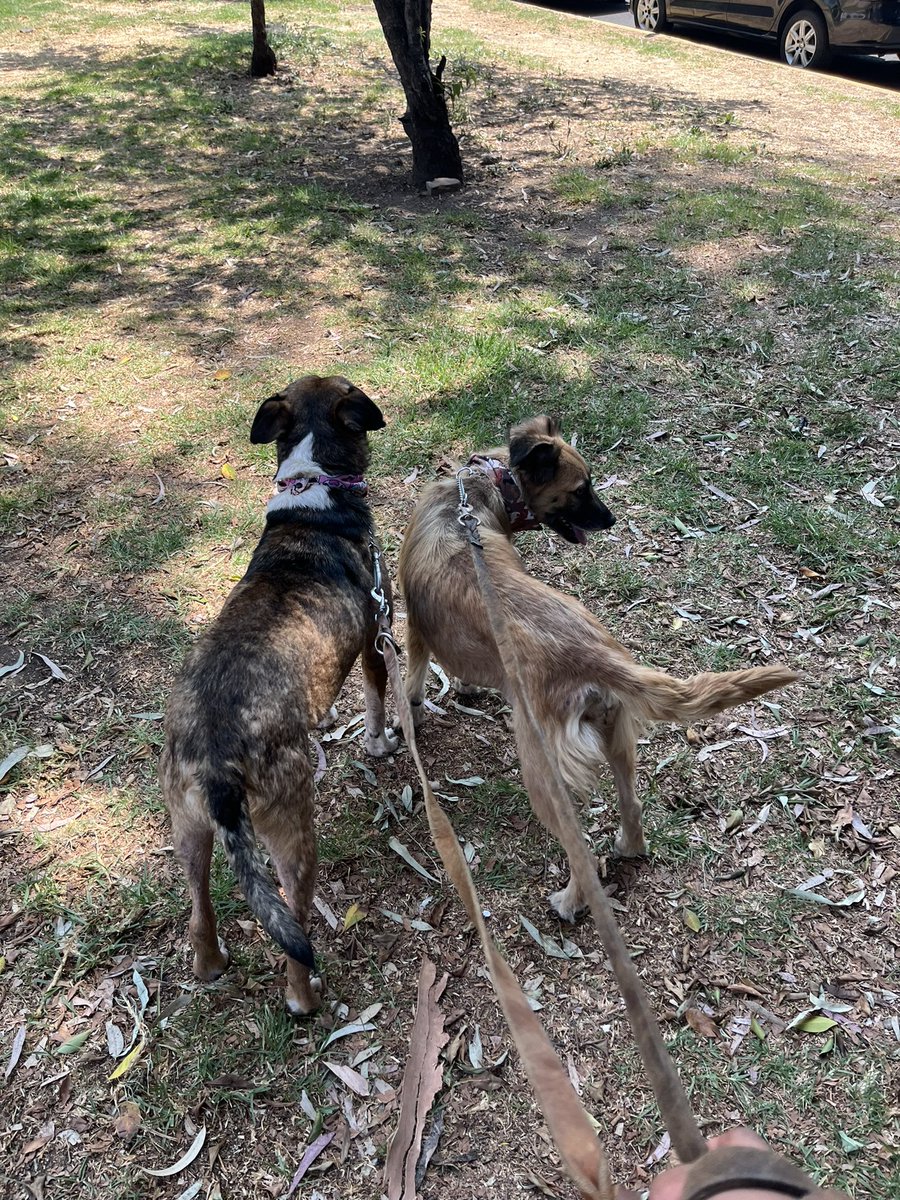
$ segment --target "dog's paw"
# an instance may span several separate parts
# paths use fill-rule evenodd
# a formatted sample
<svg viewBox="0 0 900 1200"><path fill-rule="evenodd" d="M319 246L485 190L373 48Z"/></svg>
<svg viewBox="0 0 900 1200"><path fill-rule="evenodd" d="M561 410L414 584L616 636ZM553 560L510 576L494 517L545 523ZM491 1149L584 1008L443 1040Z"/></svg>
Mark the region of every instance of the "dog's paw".
<svg viewBox="0 0 900 1200"><path fill-rule="evenodd" d="M338 718L338 709L333 705L317 724L317 729L322 730L328 730L335 724Z"/></svg>
<svg viewBox="0 0 900 1200"><path fill-rule="evenodd" d="M614 847L617 854L622 857L628 858L647 857L648 853L647 847L643 836L631 843L625 836L624 831L620 828L615 836L614 843Z"/></svg>
<svg viewBox="0 0 900 1200"><path fill-rule="evenodd" d="M457 677L452 678L451 685L455 694L459 697L473 699L485 695L488 689L469 683Z"/></svg>
<svg viewBox="0 0 900 1200"><path fill-rule="evenodd" d="M587 906L582 902L575 884L574 880L570 880L566 888L551 894L548 898L549 907L559 919L568 923L574 923L580 913L584 911Z"/></svg>
<svg viewBox="0 0 900 1200"><path fill-rule="evenodd" d="M285 992L285 1007L290 1016L297 1018L309 1016L315 1013L320 1007L323 987L321 976L310 976L305 986L296 987L288 986Z"/></svg>
<svg viewBox="0 0 900 1200"><path fill-rule="evenodd" d="M221 977L229 965L229 954L223 941L218 938L218 951L206 949L195 952L193 962L193 972L196 978L204 982L212 982Z"/></svg>
<svg viewBox="0 0 900 1200"><path fill-rule="evenodd" d="M379 734L366 733L364 746L367 753L373 757L384 757L393 753L399 748L399 737L392 729L384 728Z"/></svg>

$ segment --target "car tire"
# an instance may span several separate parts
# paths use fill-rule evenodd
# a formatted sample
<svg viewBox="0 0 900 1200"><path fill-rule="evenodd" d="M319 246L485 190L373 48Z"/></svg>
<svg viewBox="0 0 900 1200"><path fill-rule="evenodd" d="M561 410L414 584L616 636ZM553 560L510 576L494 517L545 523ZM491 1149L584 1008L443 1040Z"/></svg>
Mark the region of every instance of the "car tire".
<svg viewBox="0 0 900 1200"><path fill-rule="evenodd" d="M780 53L782 61L788 65L805 69L813 69L827 66L832 57L826 25L819 12L808 9L795 12L787 20L782 30L780 40Z"/></svg>
<svg viewBox="0 0 900 1200"><path fill-rule="evenodd" d="M666 11L665 0L632 0L632 11L634 22L637 28L647 32L658 32L668 29L670 24Z"/></svg>

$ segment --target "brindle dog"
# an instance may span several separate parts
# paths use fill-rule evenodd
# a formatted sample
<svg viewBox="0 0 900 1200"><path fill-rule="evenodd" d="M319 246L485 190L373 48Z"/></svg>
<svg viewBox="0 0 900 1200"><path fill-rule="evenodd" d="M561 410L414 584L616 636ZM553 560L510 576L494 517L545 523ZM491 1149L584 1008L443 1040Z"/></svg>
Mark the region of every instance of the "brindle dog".
<svg viewBox="0 0 900 1200"><path fill-rule="evenodd" d="M477 517L485 561L497 594L520 681L558 771L577 798L584 799L595 789L598 766L606 758L615 780L621 819L615 847L623 856L645 854L641 804L635 793L636 742L646 722L699 720L793 681L796 673L778 665L721 673L701 673L683 681L642 665L578 602L528 575L512 543L513 524L497 480L482 472L463 478L469 501ZM415 718L421 720L429 651L452 673L470 683L500 689L513 707L513 722L524 783L538 816L557 834L545 763L509 684L506 668L494 639L465 536L457 519L458 490L455 479L432 484L423 494L407 530L401 550L399 580L407 605L409 661L407 691ZM547 418L537 418L511 432L509 461L522 496L536 518L572 541L583 541L580 529L609 526L612 519L593 494L585 461L557 437ZM549 901L561 918L572 921L585 901L574 879Z"/></svg>
<svg viewBox="0 0 900 1200"><path fill-rule="evenodd" d="M162 790L173 821L175 847L186 871L192 904L189 930L197 978L210 981L224 972L229 958L218 936L208 889L213 836L217 833L250 907L287 955L286 1007L294 1014L310 1013L318 1006L312 949L305 928L315 882L314 788L307 733L324 720L354 662L361 654L366 703L365 750L378 757L395 750L397 741L384 725L385 666L374 647L373 528L362 476L369 460L367 433L386 424L375 402L344 378L305 376L262 403L251 427L251 443L277 442L277 494L269 502L264 533L243 579L233 589L216 621L190 653L169 700L160 773ZM286 906L257 847L254 832L265 842L287 897Z"/></svg>

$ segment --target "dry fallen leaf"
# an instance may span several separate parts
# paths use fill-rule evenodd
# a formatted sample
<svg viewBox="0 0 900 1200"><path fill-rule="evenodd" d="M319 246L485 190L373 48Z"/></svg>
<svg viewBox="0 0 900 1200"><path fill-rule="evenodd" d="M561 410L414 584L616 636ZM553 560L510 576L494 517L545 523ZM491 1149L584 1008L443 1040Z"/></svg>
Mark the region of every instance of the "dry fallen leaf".
<svg viewBox="0 0 900 1200"><path fill-rule="evenodd" d="M289 1200L296 1190L307 1171L314 1161L331 1142L334 1137L334 1133L323 1133L308 1146L294 1175L284 1200Z"/></svg>
<svg viewBox="0 0 900 1200"><path fill-rule="evenodd" d="M132 1101L124 1101L120 1105L113 1123L116 1134L123 1140L128 1142L136 1135L141 1123L141 1115L138 1105Z"/></svg>
<svg viewBox="0 0 900 1200"><path fill-rule="evenodd" d="M417 873L427 880L434 883L439 883L440 881L416 860L404 844L394 837L391 837L388 841L389 847L411 867Z"/></svg>
<svg viewBox="0 0 900 1200"><path fill-rule="evenodd" d="M436 967L427 957L423 957L419 978L416 1014L401 1088L398 1126L390 1145L385 1163L383 1185L389 1200L416 1200L416 1166L420 1156L426 1118L442 1082L442 1072L439 1062L440 1052L450 1037L444 1030L445 1017L439 1003L448 979L446 974L436 983Z"/></svg>
<svg viewBox="0 0 900 1200"><path fill-rule="evenodd" d="M349 1088L360 1096L367 1096L371 1093L368 1080L347 1065L329 1062L323 1064L330 1070Z"/></svg>
<svg viewBox="0 0 900 1200"><path fill-rule="evenodd" d="M206 1127L201 1127L188 1151L176 1162L170 1166L162 1169L150 1169L143 1167L139 1168L145 1173L155 1177L168 1177L176 1174L192 1163L202 1149L206 1136Z"/></svg>
<svg viewBox="0 0 900 1200"><path fill-rule="evenodd" d="M56 663L45 655L36 651L36 657L41 659L50 669L52 677L64 681L68 681L68 677Z"/></svg>
<svg viewBox="0 0 900 1200"><path fill-rule="evenodd" d="M221 467L221 473L223 477L229 480L233 480L237 478L235 469L228 463L223 463Z"/></svg>
<svg viewBox="0 0 900 1200"><path fill-rule="evenodd" d="M135 1064L145 1048L146 1042L144 1038L143 1037L125 1057L108 1077L108 1081L114 1081L125 1076Z"/></svg>
<svg viewBox="0 0 900 1200"><path fill-rule="evenodd" d="M33 1153L47 1145L54 1137L56 1133L56 1127L54 1122L50 1121L40 1128L36 1137L32 1139L23 1147L22 1152L23 1156Z"/></svg>
<svg viewBox="0 0 900 1200"><path fill-rule="evenodd" d="M224 369L220 369L215 372L213 378L217 381L224 381L230 378L231 374L230 370Z"/></svg>
<svg viewBox="0 0 900 1200"><path fill-rule="evenodd" d="M4 1079L8 1080L17 1065L23 1049L26 1037L26 1026L22 1025L18 1029L13 1039L10 1055L4 1074Z"/></svg>
<svg viewBox="0 0 900 1200"><path fill-rule="evenodd" d="M364 920L367 914L361 910L358 904L354 902L347 911L343 919L343 927L345 932L361 921Z"/></svg>
<svg viewBox="0 0 900 1200"><path fill-rule="evenodd" d="M0 781L2 781L12 768L29 755L30 751L30 747L26 746L21 746L12 750L0 763Z"/></svg>
<svg viewBox="0 0 900 1200"><path fill-rule="evenodd" d="M710 1016L696 1008L688 1008L684 1014L686 1022L692 1029L703 1037L718 1040L720 1035L720 1030Z"/></svg>
<svg viewBox="0 0 900 1200"><path fill-rule="evenodd" d="M700 919L694 911L686 907L683 911L683 919L686 927L693 932L699 932L701 927Z"/></svg>

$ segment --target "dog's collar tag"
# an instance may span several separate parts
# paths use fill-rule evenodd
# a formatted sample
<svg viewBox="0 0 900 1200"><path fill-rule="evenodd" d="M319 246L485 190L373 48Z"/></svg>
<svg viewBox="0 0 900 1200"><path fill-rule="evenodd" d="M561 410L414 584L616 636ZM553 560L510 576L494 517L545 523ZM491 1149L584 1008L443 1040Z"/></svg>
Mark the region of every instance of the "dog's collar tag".
<svg viewBox="0 0 900 1200"><path fill-rule="evenodd" d="M277 494L299 495L317 485L321 485L331 488L349 490L360 496L366 496L368 489L367 484L362 476L333 476L321 474L312 476L301 476L275 481Z"/></svg>
<svg viewBox="0 0 900 1200"><path fill-rule="evenodd" d="M519 486L509 468L498 460L477 454L470 457L468 465L475 467L493 478L503 501L513 533L541 528L542 522L530 511L523 498Z"/></svg>

